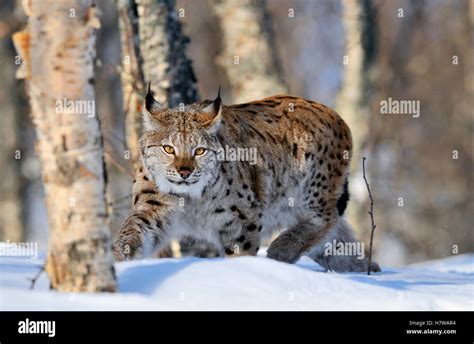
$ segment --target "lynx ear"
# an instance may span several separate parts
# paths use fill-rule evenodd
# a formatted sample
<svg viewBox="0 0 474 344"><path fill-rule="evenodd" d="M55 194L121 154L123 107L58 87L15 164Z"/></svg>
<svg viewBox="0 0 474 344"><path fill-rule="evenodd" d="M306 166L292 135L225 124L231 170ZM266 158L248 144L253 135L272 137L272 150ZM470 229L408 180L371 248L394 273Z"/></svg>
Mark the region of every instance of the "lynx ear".
<svg viewBox="0 0 474 344"><path fill-rule="evenodd" d="M202 126L210 129L217 130L218 127L221 120L222 106L222 102L221 98L220 93L221 88L219 87L218 93L217 97L213 100L211 104L202 109L199 120Z"/></svg>
<svg viewBox="0 0 474 344"><path fill-rule="evenodd" d="M163 109L163 106L156 100L154 98L151 91L151 82L149 82L147 93L145 97L145 109L152 115L158 112Z"/></svg>
<svg viewBox="0 0 474 344"><path fill-rule="evenodd" d="M151 90L151 81L148 86L147 93L145 97L145 104L143 114L143 125L145 130L157 130L157 121L161 121L160 116L161 113L164 108L158 101L154 99Z"/></svg>

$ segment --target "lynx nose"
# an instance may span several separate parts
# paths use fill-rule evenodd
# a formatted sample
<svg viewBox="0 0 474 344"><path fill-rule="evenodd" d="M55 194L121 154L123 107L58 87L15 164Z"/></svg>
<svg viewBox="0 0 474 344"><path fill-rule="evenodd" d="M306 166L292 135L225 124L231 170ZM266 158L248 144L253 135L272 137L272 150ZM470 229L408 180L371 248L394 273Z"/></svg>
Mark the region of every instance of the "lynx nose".
<svg viewBox="0 0 474 344"><path fill-rule="evenodd" d="M183 179L187 179L192 172L192 170L191 168L186 166L183 166L178 168L178 172Z"/></svg>

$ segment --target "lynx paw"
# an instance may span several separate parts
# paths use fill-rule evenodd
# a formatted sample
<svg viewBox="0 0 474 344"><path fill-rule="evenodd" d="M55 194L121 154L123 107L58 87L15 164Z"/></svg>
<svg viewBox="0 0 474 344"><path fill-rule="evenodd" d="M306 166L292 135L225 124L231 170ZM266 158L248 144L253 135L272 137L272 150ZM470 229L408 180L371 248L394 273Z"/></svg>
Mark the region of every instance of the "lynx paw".
<svg viewBox="0 0 474 344"><path fill-rule="evenodd" d="M114 258L118 261L130 260L141 256L142 253L143 241L142 239L135 236L123 236L116 241L113 246L113 252Z"/></svg>
<svg viewBox="0 0 474 344"><path fill-rule="evenodd" d="M288 263L294 263L300 258L301 252L301 247L304 245L298 239L284 233L277 238L273 241L269 248L267 252L267 257L269 258Z"/></svg>

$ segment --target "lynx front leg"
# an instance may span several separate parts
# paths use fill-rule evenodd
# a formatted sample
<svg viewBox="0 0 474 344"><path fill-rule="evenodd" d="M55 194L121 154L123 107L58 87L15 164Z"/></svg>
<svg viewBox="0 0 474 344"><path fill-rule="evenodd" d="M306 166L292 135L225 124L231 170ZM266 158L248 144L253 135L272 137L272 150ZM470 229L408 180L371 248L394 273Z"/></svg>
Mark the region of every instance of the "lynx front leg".
<svg viewBox="0 0 474 344"><path fill-rule="evenodd" d="M113 252L115 259L119 261L142 257L144 250L145 244L149 244L150 248L154 248L159 240L160 234L163 230L158 220L154 219L148 213L134 212L126 220L113 245Z"/></svg>
<svg viewBox="0 0 474 344"><path fill-rule="evenodd" d="M230 207L228 212L232 214L233 218L225 223L219 232L221 241L224 247L224 255L230 257L250 255L253 256L257 254L260 243L260 232L262 228L258 220L251 216L250 212L245 214L244 211L245 207L234 206Z"/></svg>
<svg viewBox="0 0 474 344"><path fill-rule="evenodd" d="M114 257L119 261L128 259L139 258L144 254L145 248L150 248L150 253L162 242L168 217L171 212L176 206L176 201L174 197L169 195L160 193L153 183L148 179L144 173L142 168L140 168L135 182L133 188L133 210L125 222L114 243L113 248Z"/></svg>

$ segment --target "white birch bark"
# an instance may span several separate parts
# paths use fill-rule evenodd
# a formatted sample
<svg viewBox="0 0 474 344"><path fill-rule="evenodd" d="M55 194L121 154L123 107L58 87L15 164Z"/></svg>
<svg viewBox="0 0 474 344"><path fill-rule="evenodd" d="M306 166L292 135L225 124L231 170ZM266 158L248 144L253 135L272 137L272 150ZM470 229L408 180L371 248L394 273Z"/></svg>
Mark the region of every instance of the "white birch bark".
<svg viewBox="0 0 474 344"><path fill-rule="evenodd" d="M361 152L368 128L367 122L368 116L364 107L364 79L363 71L364 51L361 43L362 37L362 23L360 19L362 15L362 7L359 0L343 2L343 21L345 26L346 36L346 50L343 63L344 68L343 75L343 83L336 102L336 109L343 117L351 129L353 141L353 166L360 166Z"/></svg>
<svg viewBox="0 0 474 344"><path fill-rule="evenodd" d="M115 291L115 278L105 198L105 175L102 140L99 121L95 109L94 78L95 44L95 31L100 25L92 0L32 0L24 2L29 19L26 30L15 35L15 44L22 57L23 64L20 76L25 77L32 110L32 115L37 135L37 150L42 166L42 177L45 189L50 233L49 246L46 268L53 288L59 291Z"/></svg>

